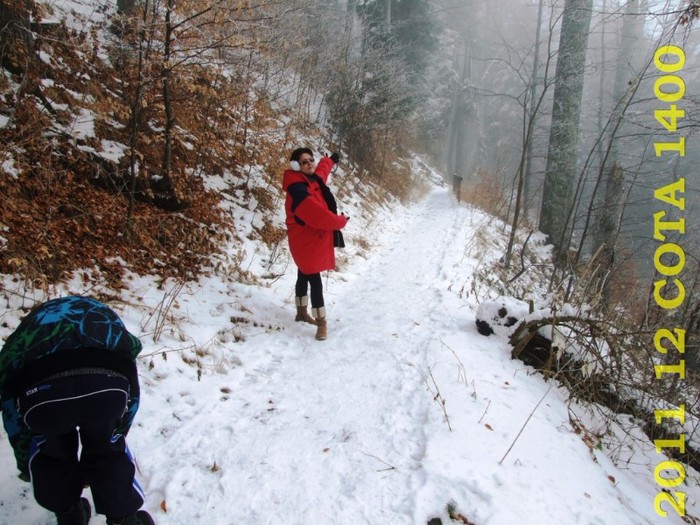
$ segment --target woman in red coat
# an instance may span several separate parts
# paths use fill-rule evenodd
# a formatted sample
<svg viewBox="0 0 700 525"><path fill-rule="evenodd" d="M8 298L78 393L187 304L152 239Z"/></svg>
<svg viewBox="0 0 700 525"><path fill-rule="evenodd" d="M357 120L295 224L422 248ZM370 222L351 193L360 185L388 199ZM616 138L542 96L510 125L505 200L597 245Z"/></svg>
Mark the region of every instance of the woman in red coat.
<svg viewBox="0 0 700 525"><path fill-rule="evenodd" d="M334 231L342 229L347 223L348 217L336 213L334 202L326 184L331 170L340 158L336 152L330 157L324 157L316 164L312 150L308 148L297 148L291 155L290 169L285 171L283 179L283 188L286 193L285 209L288 238L291 253L298 270L295 292L295 301L297 308L296 321L305 321L317 325L316 339L323 340L327 337L327 325L322 283L320 272L335 268ZM307 312L308 300L307 296L309 285L311 289L311 317Z"/></svg>

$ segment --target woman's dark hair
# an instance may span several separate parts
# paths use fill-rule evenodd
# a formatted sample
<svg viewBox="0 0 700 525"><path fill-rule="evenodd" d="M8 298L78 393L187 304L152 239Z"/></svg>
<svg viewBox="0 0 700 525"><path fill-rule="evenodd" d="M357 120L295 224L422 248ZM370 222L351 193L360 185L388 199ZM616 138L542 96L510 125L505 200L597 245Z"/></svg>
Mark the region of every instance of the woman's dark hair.
<svg viewBox="0 0 700 525"><path fill-rule="evenodd" d="M313 156L313 152L310 148L302 147L294 150L291 156L290 161L296 161L298 162L302 154L306 153L307 154Z"/></svg>

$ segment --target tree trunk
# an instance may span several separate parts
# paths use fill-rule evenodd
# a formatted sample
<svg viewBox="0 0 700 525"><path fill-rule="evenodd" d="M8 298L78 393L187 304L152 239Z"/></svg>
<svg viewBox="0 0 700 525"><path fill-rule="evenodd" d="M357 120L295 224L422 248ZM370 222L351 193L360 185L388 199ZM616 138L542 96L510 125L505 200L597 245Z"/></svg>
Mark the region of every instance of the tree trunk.
<svg viewBox="0 0 700 525"><path fill-rule="evenodd" d="M165 15L165 26L162 79L162 89L164 109L164 135L163 158L160 177L151 179L150 184L154 194L154 205L170 211L178 211L187 207L187 203L179 199L175 193L172 178L172 149L175 120L171 90L172 56L173 35L174 31L172 17L175 7L175 0L168 0Z"/></svg>
<svg viewBox="0 0 700 525"><path fill-rule="evenodd" d="M627 4L620 41L613 92L613 98L615 105L613 122L622 118L621 113L624 104L620 103L626 95L632 82L636 82L639 75L638 66L635 62L635 46L639 46L639 35L643 30L643 18L640 12L640 5L639 0L630 0ZM611 149L607 159L608 165L613 166L618 160L618 141L614 136L611 140Z"/></svg>
<svg viewBox="0 0 700 525"><path fill-rule="evenodd" d="M345 28L346 35L352 35L356 13L357 0L348 0L347 5Z"/></svg>
<svg viewBox="0 0 700 525"><path fill-rule="evenodd" d="M564 10L557 63L552 117L543 192L543 198L540 214L540 230L549 237L549 241L555 246L555 255L559 261L564 260L568 249L567 231L570 229L569 218L573 203L573 187L577 169L578 131L580 116L580 108L583 89L586 52L592 10L592 0L566 0Z"/></svg>
<svg viewBox="0 0 700 525"><path fill-rule="evenodd" d="M622 188L624 173L621 165L616 163L612 168L606 184L603 210L598 223L598 235L600 242L599 246L601 251L599 262L598 278L604 304L608 305L610 296L606 281L614 265L615 246L623 196Z"/></svg>
<svg viewBox="0 0 700 525"><path fill-rule="evenodd" d="M529 100L530 104L529 118L532 122L531 127L534 127L534 122L536 118L536 108L537 90L539 74L540 37L543 14L544 0L539 0L538 15L532 75ZM526 206L529 206L533 199L533 191L531 186L532 170L532 156L533 142L531 136L527 142L526 147L526 161L523 184L523 195Z"/></svg>
<svg viewBox="0 0 700 525"><path fill-rule="evenodd" d="M129 181L127 214L125 218L124 236L129 237L133 232L133 218L135 207L135 202L137 187L137 147L139 128L141 120L141 109L144 87L144 74L146 50L147 29L148 3L147 1L143 11L143 16L139 33L138 50L138 59L136 75L136 84L134 87L134 97L131 104L131 112L129 120L129 128L130 132L129 141Z"/></svg>
<svg viewBox="0 0 700 525"><path fill-rule="evenodd" d="M604 20L600 25L601 68L599 81L598 92L599 101L597 115L597 123L598 133L600 137L604 136L605 132L604 126L605 118L604 114L605 106L603 102L606 100L606 86L609 80L606 74L605 64L607 63L606 43L607 31L607 25ZM600 168L602 169L605 162L605 154L604 141L599 139L596 151ZM603 12L607 12L607 0L603 0L602 7Z"/></svg>
<svg viewBox="0 0 700 525"><path fill-rule="evenodd" d="M135 10L136 0L117 0L117 9L118 13L124 14L126 15L130 15L134 14Z"/></svg>
<svg viewBox="0 0 700 525"><path fill-rule="evenodd" d="M618 160L619 141L617 136L624 115L634 91L630 86L635 86L639 76L634 58L639 36L642 30L639 19L640 5L639 0L630 0L627 5L620 42L613 91L613 100L615 104L612 115L609 136L609 150L600 152L601 162L601 173L608 173L608 180L604 183L605 191L602 199L603 203L594 232L594 253L609 242L609 238L612 233L608 231L610 214L615 214L620 207L620 201L612 201L613 210L607 209L610 204L609 195L611 186L621 189L622 185L622 178L618 182L615 177L624 175L623 169ZM604 141L600 140L601 147Z"/></svg>
<svg viewBox="0 0 700 525"><path fill-rule="evenodd" d="M171 60L173 32L173 27L171 17L174 6L174 0L168 0L165 18L164 55L164 64L162 74L162 90L165 115L164 136L164 149L161 176L168 179L170 176L172 161L172 138L174 123L174 119L170 86L171 72Z"/></svg>
<svg viewBox="0 0 700 525"><path fill-rule="evenodd" d="M457 156L457 150L459 146L459 137L461 133L460 127L464 124L463 120L466 116L459 111L463 106L463 92L469 73L468 69L469 43L465 36L464 49L464 55L462 61L462 65L459 79L455 86L452 99L452 106L448 125L446 155L445 153L446 167L447 171L450 177L456 175L458 171Z"/></svg>

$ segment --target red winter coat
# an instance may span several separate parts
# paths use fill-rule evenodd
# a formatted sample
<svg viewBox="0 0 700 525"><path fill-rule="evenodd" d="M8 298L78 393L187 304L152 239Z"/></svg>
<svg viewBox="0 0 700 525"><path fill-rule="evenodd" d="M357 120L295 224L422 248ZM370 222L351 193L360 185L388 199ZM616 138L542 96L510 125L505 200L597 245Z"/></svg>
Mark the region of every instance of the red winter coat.
<svg viewBox="0 0 700 525"><path fill-rule="evenodd" d="M285 171L283 178L283 188L286 193L285 211L289 245L293 260L303 274L313 274L335 268L335 254L333 244L333 231L341 229L346 225L348 218L330 211L324 199L319 183L301 172L289 169ZM315 173L325 184L334 163L329 157L323 157L318 163Z"/></svg>

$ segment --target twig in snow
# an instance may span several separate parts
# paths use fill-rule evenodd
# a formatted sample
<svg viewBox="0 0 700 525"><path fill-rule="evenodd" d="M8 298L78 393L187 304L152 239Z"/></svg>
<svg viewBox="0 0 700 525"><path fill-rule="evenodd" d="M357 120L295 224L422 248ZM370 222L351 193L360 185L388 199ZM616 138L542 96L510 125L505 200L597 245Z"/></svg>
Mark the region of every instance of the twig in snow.
<svg viewBox="0 0 700 525"><path fill-rule="evenodd" d="M449 430L452 431L452 430L448 414L446 410L446 403L444 398L442 397L437 384L433 375L431 368L429 366L429 375L432 381L435 388L434 401L438 402L445 416L445 419ZM432 390L428 384L431 394Z"/></svg>
<svg viewBox="0 0 700 525"><path fill-rule="evenodd" d="M512 449L532 417L537 409L543 401L550 391L555 381L553 376L546 391L530 413L513 441L504 455L499 462L499 466L503 462Z"/></svg>
<svg viewBox="0 0 700 525"><path fill-rule="evenodd" d="M156 316L154 333L152 338L154 342L158 342L163 331L167 320L168 313L185 285L185 281L178 281L170 290L165 292L161 301L155 310L150 315L142 327L143 328L149 324L151 319Z"/></svg>
<svg viewBox="0 0 700 525"><path fill-rule="evenodd" d="M481 422L485 416L491 403L491 400L489 400L487 405L482 415L478 421L478 423L482 423Z"/></svg>
<svg viewBox="0 0 700 525"><path fill-rule="evenodd" d="M458 363L458 381L463 382L467 387L468 383L466 371L466 368L455 351L441 339L440 340L441 344L451 351Z"/></svg>
<svg viewBox="0 0 700 525"><path fill-rule="evenodd" d="M392 465L388 463L380 458L374 455L364 452L362 452L363 454L376 460L382 463L387 466L387 468L381 469L377 472L379 472L391 470L396 470L396 468Z"/></svg>

